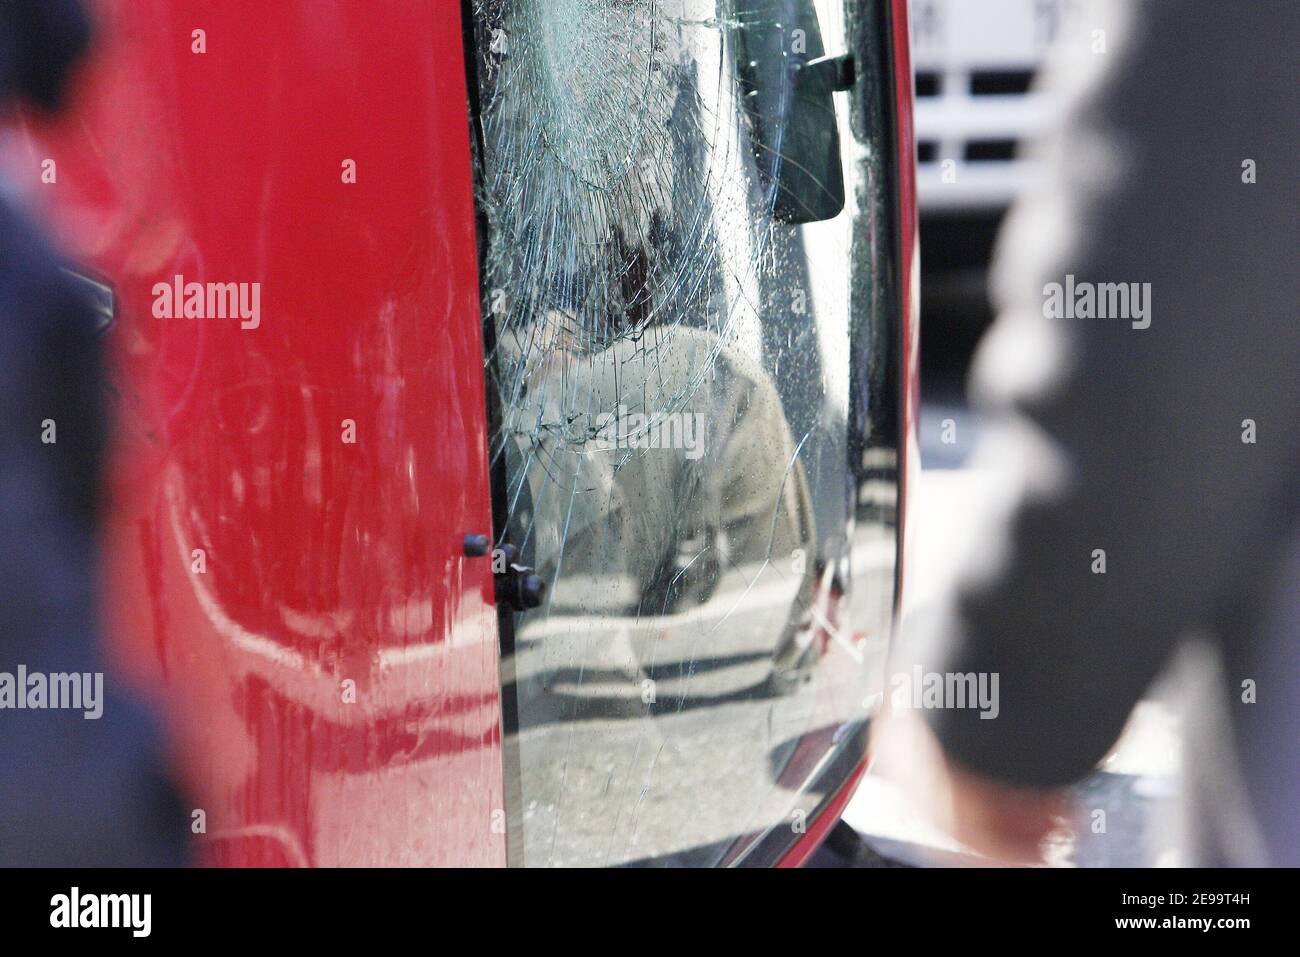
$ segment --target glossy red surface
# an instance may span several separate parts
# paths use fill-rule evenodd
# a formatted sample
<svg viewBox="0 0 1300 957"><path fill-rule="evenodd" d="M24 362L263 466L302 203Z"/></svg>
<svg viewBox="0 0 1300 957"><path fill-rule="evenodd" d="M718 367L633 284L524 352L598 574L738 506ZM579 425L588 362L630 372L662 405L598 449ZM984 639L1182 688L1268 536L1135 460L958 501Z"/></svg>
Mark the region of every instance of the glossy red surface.
<svg viewBox="0 0 1300 957"><path fill-rule="evenodd" d="M854 794L868 765L864 762L857 766L826 805L822 812L809 826L806 834L781 859L776 866L780 868L795 868L803 866L822 844L843 813Z"/></svg>
<svg viewBox="0 0 1300 957"><path fill-rule="evenodd" d="M205 813L204 861L231 864L504 864L497 638L489 559L461 557L463 534L491 531L481 337L462 39L457 5L450 0L267 2L260 0L108 0L97 5L101 46L71 115L54 128L31 128L7 149L8 178L52 210L63 244L115 286L118 318L107 335L115 360L117 432L110 496L106 579L115 648L142 686L163 693L193 805ZM260 283L260 320L155 317L155 283ZM57 182L40 181L45 159L56 160ZM356 161L356 183L344 182L346 160ZM195 30L202 30L207 52L195 52Z"/></svg>

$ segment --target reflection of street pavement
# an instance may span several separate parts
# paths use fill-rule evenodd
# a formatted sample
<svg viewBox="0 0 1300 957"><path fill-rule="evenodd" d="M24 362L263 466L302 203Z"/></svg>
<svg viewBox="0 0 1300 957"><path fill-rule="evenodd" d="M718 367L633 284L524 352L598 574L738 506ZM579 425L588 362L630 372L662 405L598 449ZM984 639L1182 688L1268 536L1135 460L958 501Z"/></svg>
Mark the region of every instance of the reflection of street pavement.
<svg viewBox="0 0 1300 957"><path fill-rule="evenodd" d="M1175 852L1179 738L1177 713L1157 695L1139 705L1115 751L1104 762L1100 770L1076 788L1078 812L1075 837L1051 849L1050 860L1058 866L1159 866L1177 863ZM990 470L961 467L975 430L970 413L960 406L928 405L922 413L922 476L908 515L914 534L906 572L905 615L932 602L953 571L964 549L997 493L997 475ZM981 863L946 836L927 826L892 784L869 773L846 810L843 818L882 856L907 863ZM957 441L944 444L941 440L945 423L955 427Z"/></svg>
<svg viewBox="0 0 1300 957"><path fill-rule="evenodd" d="M519 769L507 782L510 805L519 811L510 820L512 853L528 866L609 866L613 865L712 866L722 862L738 837L802 825L823 795L808 788L822 770L822 757L858 732L876 696L887 642L885 627L858 634L813 612L795 637L795 646L811 651L799 667L776 661L778 626L789 615L799 581L787 565L775 560L741 566L727 572L705 604L665 615L557 615L525 621L517 634L514 667L521 731L506 735L507 767ZM893 578L893 530L865 522L858 526L852 550L854 599L875 610L886 608ZM843 616L861 627L872 619L862 612ZM778 673L798 678L797 684L768 680ZM649 678L654 699L642 698Z"/></svg>

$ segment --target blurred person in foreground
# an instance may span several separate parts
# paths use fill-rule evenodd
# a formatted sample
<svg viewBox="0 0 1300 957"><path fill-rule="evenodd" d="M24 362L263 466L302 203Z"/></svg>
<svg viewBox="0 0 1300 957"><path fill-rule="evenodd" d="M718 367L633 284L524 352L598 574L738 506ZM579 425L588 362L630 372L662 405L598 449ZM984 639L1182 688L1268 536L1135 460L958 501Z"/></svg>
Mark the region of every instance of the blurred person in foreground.
<svg viewBox="0 0 1300 957"><path fill-rule="evenodd" d="M95 313L76 282L32 223L0 192L0 866L165 866L185 863L189 821L164 775L156 729L145 709L107 674L98 648L95 597L96 509L105 434L103 385ZM24 102L49 111L59 106L70 69L89 45L89 24L75 0L4 0L0 5L0 110ZM51 708L58 675L79 678L80 708Z"/></svg>
<svg viewBox="0 0 1300 957"><path fill-rule="evenodd" d="M1006 513L991 518L963 575L932 611L907 622L891 672L997 673L1001 702L992 720L971 708L896 709L883 723L874 748L878 766L966 846L1003 861L1033 862L1069 807L1067 786L1086 777L1115 744L1133 708L1185 638L1202 637L1215 654L1201 657L1201 690L1186 697L1190 860L1211 865L1300 865L1300 334L1296 189L1300 136L1294 44L1300 33L1300 6L1288 0L1233 5L1211 0L1132 0L1100 8L1054 78L1068 89L1066 112L1045 153L1046 182L1010 213L992 280L1000 314L976 357L971 393L989 415L991 429L979 453L1010 469ZM1150 283L1142 317L1061 318L1051 299L1065 284Z"/></svg>

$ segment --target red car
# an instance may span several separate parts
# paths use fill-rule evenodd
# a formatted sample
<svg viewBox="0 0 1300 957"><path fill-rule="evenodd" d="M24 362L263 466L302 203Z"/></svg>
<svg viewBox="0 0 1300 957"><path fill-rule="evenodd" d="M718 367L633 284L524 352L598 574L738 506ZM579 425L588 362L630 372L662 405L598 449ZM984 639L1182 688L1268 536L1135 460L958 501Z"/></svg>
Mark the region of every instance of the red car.
<svg viewBox="0 0 1300 957"><path fill-rule="evenodd" d="M117 425L105 548L109 616L117 660L165 707L205 863L237 865L707 865L800 864L836 820L865 764L865 740L901 583L903 507L916 407L915 234L910 72L904 0L474 0L103 0L95 5L100 43L69 114L52 127L28 121L5 151L10 180L26 184L102 296Z"/></svg>

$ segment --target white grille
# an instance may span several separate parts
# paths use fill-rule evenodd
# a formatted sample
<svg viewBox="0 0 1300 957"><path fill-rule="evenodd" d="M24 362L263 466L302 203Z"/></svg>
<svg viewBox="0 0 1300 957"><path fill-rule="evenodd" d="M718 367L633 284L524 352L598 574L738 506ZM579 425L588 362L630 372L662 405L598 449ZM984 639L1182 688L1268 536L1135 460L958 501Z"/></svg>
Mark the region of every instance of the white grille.
<svg viewBox="0 0 1300 957"><path fill-rule="evenodd" d="M910 0L913 58L917 82L915 114L918 155L918 201L924 211L997 209L1010 203L1035 173L1030 163L1015 156L1018 143L1040 129L1048 108L1044 95L1031 89L1031 83L1074 5L1074 0Z"/></svg>

